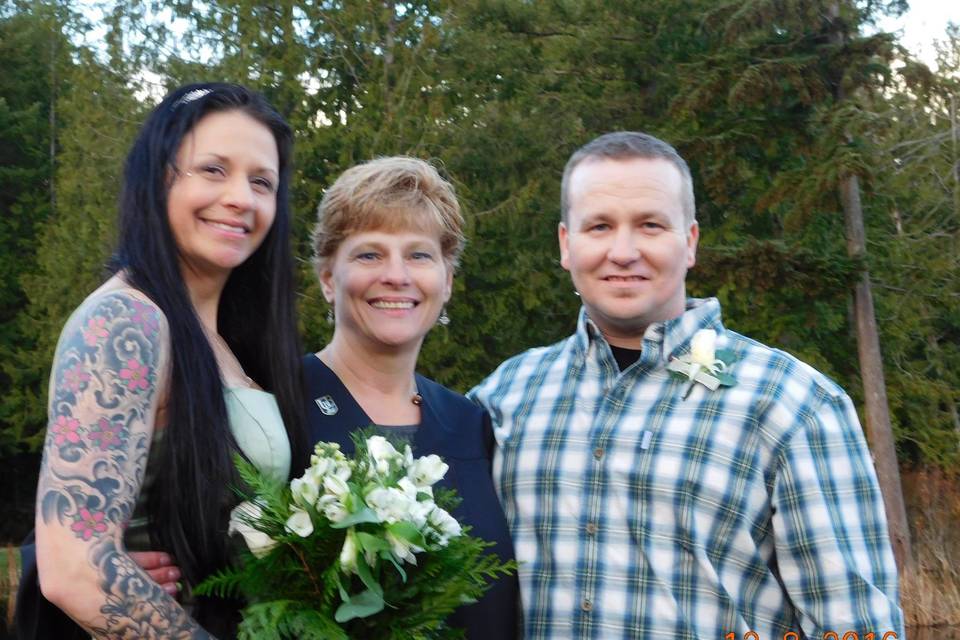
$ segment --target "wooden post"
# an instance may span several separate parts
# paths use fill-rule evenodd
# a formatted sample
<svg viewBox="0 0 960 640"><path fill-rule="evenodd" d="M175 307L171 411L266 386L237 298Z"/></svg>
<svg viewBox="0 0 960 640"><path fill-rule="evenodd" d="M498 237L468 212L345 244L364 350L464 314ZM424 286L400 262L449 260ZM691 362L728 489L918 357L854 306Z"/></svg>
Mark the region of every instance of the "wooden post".
<svg viewBox="0 0 960 640"><path fill-rule="evenodd" d="M865 269L854 289L854 311L860 369L864 391L866 436L870 445L887 515L889 533L900 573L912 562L910 535L890 419L881 352L873 302L869 271ZM864 229L858 176L851 175L842 179L840 186L846 226L848 255L862 259L866 254Z"/></svg>
<svg viewBox="0 0 960 640"><path fill-rule="evenodd" d="M889 533L899 572L902 576L912 563L911 541L889 412L879 337L876 322L869 271L864 264L864 270L854 288L854 313L860 369L864 392L865 416L865 432L872 453L886 512ZM850 257L862 260L866 257L866 241L858 175L851 174L842 177L839 187L845 222L847 251ZM839 0L831 4L831 42L841 47L845 42ZM842 82L838 82L834 91L835 101L839 104L846 100Z"/></svg>

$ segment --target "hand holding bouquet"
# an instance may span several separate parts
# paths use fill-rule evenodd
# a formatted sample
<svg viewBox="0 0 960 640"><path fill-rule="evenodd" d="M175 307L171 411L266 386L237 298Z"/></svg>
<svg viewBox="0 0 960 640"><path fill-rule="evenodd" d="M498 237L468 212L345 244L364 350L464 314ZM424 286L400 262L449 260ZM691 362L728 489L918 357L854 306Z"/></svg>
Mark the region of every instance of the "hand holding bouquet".
<svg viewBox="0 0 960 640"><path fill-rule="evenodd" d="M356 456L349 460L335 443L319 443L305 473L287 486L265 479L249 462L237 461L241 476L254 492L232 513L230 531L242 534L249 550L241 564L205 581L196 591L201 594L240 595L248 600L238 638L456 638L460 634L443 622L456 607L476 600L486 590L488 580L513 571L515 566L483 551L489 544L468 535L448 512L457 502L452 492L433 489L449 468L437 455L414 458L408 444L400 451L380 435L365 439L356 438Z"/></svg>

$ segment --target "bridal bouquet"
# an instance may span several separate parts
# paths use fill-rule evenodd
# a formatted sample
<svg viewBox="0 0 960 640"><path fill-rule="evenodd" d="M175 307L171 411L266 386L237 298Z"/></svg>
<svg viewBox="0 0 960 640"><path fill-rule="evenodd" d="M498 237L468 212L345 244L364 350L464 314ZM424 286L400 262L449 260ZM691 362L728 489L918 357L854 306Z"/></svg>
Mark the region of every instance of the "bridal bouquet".
<svg viewBox="0 0 960 640"><path fill-rule="evenodd" d="M195 591L201 595L242 596L247 602L237 637L262 639L439 638L463 637L460 631L447 626L444 621L457 606L475 601L486 589L488 582L516 568L483 551L491 544L469 535L449 513L458 500L452 492L433 488L449 468L437 455L414 458L408 444L400 451L382 436L356 439L356 455L347 459L336 443L318 443L305 474L286 485L263 476L248 462L237 460L238 470L252 492L232 513L229 532L243 535L247 548L239 564L204 581Z"/></svg>

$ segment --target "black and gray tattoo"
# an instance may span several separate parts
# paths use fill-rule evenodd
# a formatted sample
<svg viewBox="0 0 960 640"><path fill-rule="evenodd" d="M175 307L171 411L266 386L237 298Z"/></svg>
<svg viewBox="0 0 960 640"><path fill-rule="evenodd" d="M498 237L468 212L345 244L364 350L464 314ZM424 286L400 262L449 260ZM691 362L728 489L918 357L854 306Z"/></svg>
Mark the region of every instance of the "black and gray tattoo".
<svg viewBox="0 0 960 640"><path fill-rule="evenodd" d="M45 524L68 527L78 539L89 542L88 560L97 570L106 603L101 609L103 626L90 628L100 638L209 638L182 608L117 546L123 529L133 512L147 463L157 390L166 360L161 334L163 319L156 306L127 292L114 292L87 303L75 314L63 331L52 370L49 409L49 422L43 456L38 497L41 518Z"/></svg>

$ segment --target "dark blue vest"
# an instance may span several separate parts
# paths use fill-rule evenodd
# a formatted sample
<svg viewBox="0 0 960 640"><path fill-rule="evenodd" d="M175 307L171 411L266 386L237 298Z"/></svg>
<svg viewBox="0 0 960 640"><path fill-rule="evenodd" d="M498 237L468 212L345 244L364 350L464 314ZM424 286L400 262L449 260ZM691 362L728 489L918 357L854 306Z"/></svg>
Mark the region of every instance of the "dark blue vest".
<svg viewBox="0 0 960 640"><path fill-rule="evenodd" d="M424 377L416 375L417 388L422 397L421 420L411 444L415 456L439 454L449 466L448 472L438 485L455 489L463 501L453 513L460 523L472 526L471 534L496 544L491 548L503 561L515 558L506 521L491 480L491 460L495 443L488 415L464 397ZM351 455L354 449L350 434L354 431L371 425L371 421L335 374L312 353L304 357L304 370L307 425L309 442L328 441L339 443L344 453ZM458 609L448 621L452 626L465 629L468 640L509 640L517 637L519 599L517 577L511 576L497 581L477 603ZM336 412L330 415L330 399L336 406ZM321 410L320 404L326 405L327 413Z"/></svg>

